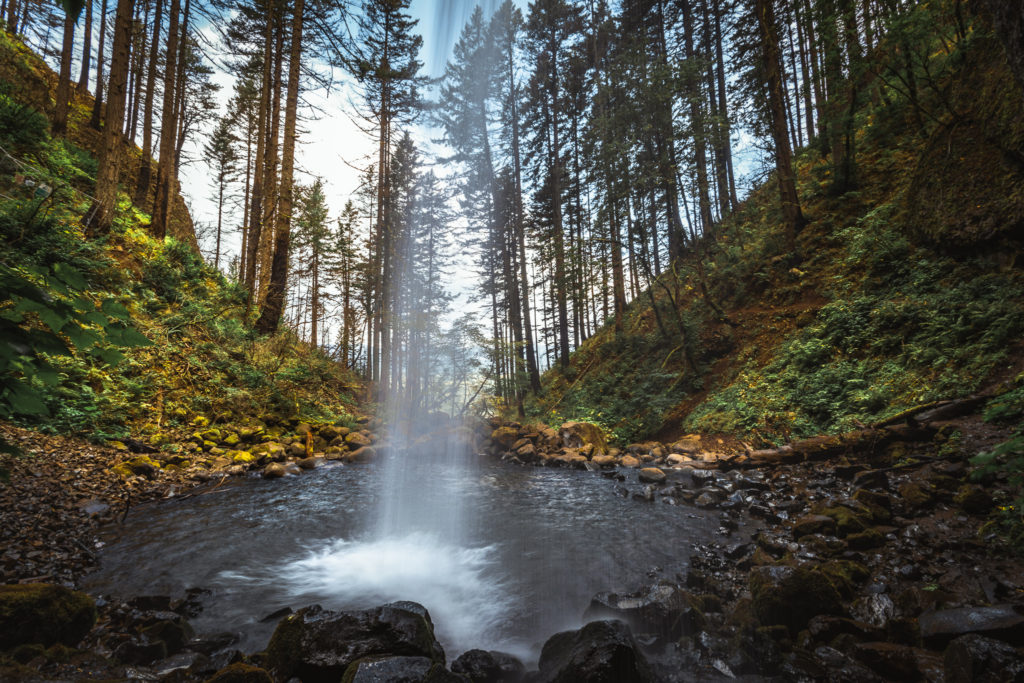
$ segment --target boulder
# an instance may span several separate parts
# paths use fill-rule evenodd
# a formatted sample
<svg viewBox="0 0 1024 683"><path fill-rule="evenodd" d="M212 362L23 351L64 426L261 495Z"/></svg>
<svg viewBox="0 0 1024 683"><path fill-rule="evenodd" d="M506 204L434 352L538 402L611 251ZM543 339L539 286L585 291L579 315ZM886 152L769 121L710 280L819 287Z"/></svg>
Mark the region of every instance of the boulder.
<svg viewBox="0 0 1024 683"><path fill-rule="evenodd" d="M508 426L502 426L492 431L490 438L492 442L504 450L510 450L515 443L519 440L519 430Z"/></svg>
<svg viewBox="0 0 1024 683"><path fill-rule="evenodd" d="M698 435L687 435L669 446L670 453L692 455L702 451L701 437Z"/></svg>
<svg viewBox="0 0 1024 683"><path fill-rule="evenodd" d="M941 681L943 664L940 656L932 652L910 646L884 642L869 642L855 645L852 651L853 656L887 680L900 681Z"/></svg>
<svg viewBox="0 0 1024 683"><path fill-rule="evenodd" d="M559 430L559 435L564 446L568 448L580 448L587 445L593 445L595 454L606 454L608 450L606 438L601 428L590 423L580 422L567 422L562 424Z"/></svg>
<svg viewBox="0 0 1024 683"><path fill-rule="evenodd" d="M645 683L655 680L650 667L625 622L614 620L591 622L576 631L568 631L556 634L547 640L542 648L536 680L545 683L574 683L580 681L592 683Z"/></svg>
<svg viewBox="0 0 1024 683"><path fill-rule="evenodd" d="M376 455L376 451L374 447L370 446L365 446L345 454L344 458L346 462L365 463L372 461Z"/></svg>
<svg viewBox="0 0 1024 683"><path fill-rule="evenodd" d="M322 464L324 460L322 457L310 457L297 460L296 463L299 467L305 470L310 470L314 469Z"/></svg>
<svg viewBox="0 0 1024 683"><path fill-rule="evenodd" d="M443 664L445 660L443 649L434 636L433 626L426 609L415 603L396 603L361 611L333 612L316 605L302 609L284 618L276 628L267 647L267 663L282 681L296 676L306 683L330 682L335 683L344 675L351 664L366 657L385 655L421 657Z"/></svg>
<svg viewBox="0 0 1024 683"><path fill-rule="evenodd" d="M474 683L518 683L524 676L525 668L522 662L510 654L494 651L486 651L478 649L474 649L461 654L451 665L452 672L465 675Z"/></svg>
<svg viewBox="0 0 1024 683"><path fill-rule="evenodd" d="M286 467L282 463L274 462L266 466L263 471L263 478L272 479L284 477L286 473Z"/></svg>
<svg viewBox="0 0 1024 683"><path fill-rule="evenodd" d="M639 467L641 463L637 458L631 455L626 455L620 459L619 463L622 467L635 468Z"/></svg>
<svg viewBox="0 0 1024 683"><path fill-rule="evenodd" d="M301 458L302 457L306 457L306 448L303 442L296 441L289 444L286 448L286 454L289 456Z"/></svg>
<svg viewBox="0 0 1024 683"><path fill-rule="evenodd" d="M588 621L599 619L617 619L626 622L635 633L653 635L673 641L684 635L690 635L700 630L704 625L704 619L688 592L672 584L655 584L631 595L606 592L595 594L582 617Z"/></svg>
<svg viewBox="0 0 1024 683"><path fill-rule="evenodd" d="M350 665L342 678L340 683L446 683L465 682L464 678L455 675L445 669L443 665L426 657L410 656L383 656L363 658Z"/></svg>
<svg viewBox="0 0 1024 683"><path fill-rule="evenodd" d="M836 522L832 517L824 515L808 515L794 522L793 529L793 534L794 538L800 538L807 535L816 534L835 535L837 527Z"/></svg>
<svg viewBox="0 0 1024 683"><path fill-rule="evenodd" d="M943 663L945 683L1000 683L1008 681L1024 682L1024 656L1009 644L977 634L968 634L954 639L945 650Z"/></svg>
<svg viewBox="0 0 1024 683"><path fill-rule="evenodd" d="M528 442L515 450L516 455L521 458L528 461L534 459L537 453L535 446L532 443Z"/></svg>
<svg viewBox="0 0 1024 683"><path fill-rule="evenodd" d="M76 646L93 626L97 618L94 600L84 593L54 585L41 584L0 585L0 651L11 649L19 645L34 643L49 646L59 643L69 646Z"/></svg>
<svg viewBox="0 0 1024 683"><path fill-rule="evenodd" d="M936 645L943 644L956 637L970 633L976 633L1008 641L1018 645L1024 644L1024 615L1012 606L1004 604L984 607L964 607L927 612L919 616L919 623L922 637L926 643Z"/></svg>
<svg viewBox="0 0 1024 683"><path fill-rule="evenodd" d="M617 463L617 458L612 455L596 455L590 460L593 464L599 467L612 467Z"/></svg>
<svg viewBox="0 0 1024 683"><path fill-rule="evenodd" d="M659 484L665 482L666 478L665 472L658 468L654 467L648 467L640 470L638 477L640 482Z"/></svg>
<svg viewBox="0 0 1024 683"><path fill-rule="evenodd" d="M240 662L236 662L218 671L204 683L273 683L273 679L266 670Z"/></svg>
<svg viewBox="0 0 1024 683"><path fill-rule="evenodd" d="M953 501L960 506L967 512L973 514L984 514L991 510L993 504L993 500L990 494L981 487L973 484L964 484L958 491Z"/></svg>
<svg viewBox="0 0 1024 683"><path fill-rule="evenodd" d="M824 574L804 567L794 567L782 565L767 565L753 568L748 576L754 611L763 625L786 625L794 635L804 628L812 617L822 614L831 615L843 615L840 594Z"/></svg>

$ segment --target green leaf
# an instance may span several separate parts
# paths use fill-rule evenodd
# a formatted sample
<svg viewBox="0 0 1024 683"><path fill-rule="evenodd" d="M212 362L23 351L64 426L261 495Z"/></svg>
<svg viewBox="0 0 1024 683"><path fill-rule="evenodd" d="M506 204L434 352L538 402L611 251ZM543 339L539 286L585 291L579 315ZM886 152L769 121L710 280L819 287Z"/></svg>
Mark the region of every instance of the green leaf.
<svg viewBox="0 0 1024 683"><path fill-rule="evenodd" d="M28 415L36 415L49 416L49 411L37 393L21 382L16 381L9 384L5 398L9 405L12 412L17 414Z"/></svg>
<svg viewBox="0 0 1024 683"><path fill-rule="evenodd" d="M150 346L154 343L136 329L132 327L118 327L108 328L107 333L107 339L112 343L124 347L143 347Z"/></svg>
<svg viewBox="0 0 1024 683"><path fill-rule="evenodd" d="M76 323L69 323L62 331L72 342L77 349L82 351L86 350L102 338L99 335L89 330L86 330Z"/></svg>
<svg viewBox="0 0 1024 683"><path fill-rule="evenodd" d="M105 363L111 366L114 366L124 361L126 357L119 350L112 348L94 348L93 353Z"/></svg>
<svg viewBox="0 0 1024 683"><path fill-rule="evenodd" d="M53 266L54 274L60 281L77 290L83 290L87 288L87 281L81 272L65 264L58 263Z"/></svg>
<svg viewBox="0 0 1024 683"><path fill-rule="evenodd" d="M115 299L112 298L103 300L101 307L103 312L110 317L113 318L127 321L130 317L129 311L120 303Z"/></svg>

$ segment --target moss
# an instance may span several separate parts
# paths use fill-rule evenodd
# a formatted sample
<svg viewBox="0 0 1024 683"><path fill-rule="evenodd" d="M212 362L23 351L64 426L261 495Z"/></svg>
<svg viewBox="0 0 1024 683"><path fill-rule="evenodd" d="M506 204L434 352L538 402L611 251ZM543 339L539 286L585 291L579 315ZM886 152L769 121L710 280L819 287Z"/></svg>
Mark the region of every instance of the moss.
<svg viewBox="0 0 1024 683"><path fill-rule="evenodd" d="M819 614L840 614L842 610L840 595L824 573L804 567L776 566L757 567L750 571L749 580L754 612L762 625L768 626L781 624L787 626L794 635L806 626L811 618Z"/></svg>
<svg viewBox="0 0 1024 683"><path fill-rule="evenodd" d="M822 564L818 569L830 582L843 598L850 599L854 596L857 587L871 576L869 570L861 564L850 560L836 559Z"/></svg>
<svg viewBox="0 0 1024 683"><path fill-rule="evenodd" d="M854 511L844 506L835 506L821 511L822 515L830 517L835 520L838 534L841 538L850 534L864 531L868 525L866 520Z"/></svg>
<svg viewBox="0 0 1024 683"><path fill-rule="evenodd" d="M873 528L869 528L864 531L848 535L846 539L851 549L856 550L865 550L880 547L885 544L885 537L877 530Z"/></svg>
<svg viewBox="0 0 1024 683"><path fill-rule="evenodd" d="M216 672L214 675L207 679L205 683L273 683L273 679L268 672L264 669L241 662L237 662Z"/></svg>
<svg viewBox="0 0 1024 683"><path fill-rule="evenodd" d="M96 611L94 601L88 595L59 586L44 584L26 584L24 585L0 586L0 651L24 644L37 643L48 646L60 643L72 646L77 644L88 632L96 621Z"/></svg>
<svg viewBox="0 0 1024 683"><path fill-rule="evenodd" d="M249 464L257 461L258 457L247 451L229 451L227 456L231 457L233 462L237 464Z"/></svg>
<svg viewBox="0 0 1024 683"><path fill-rule="evenodd" d="M954 498L954 502L965 510L966 512L974 514L984 514L990 511L993 506L993 500L990 494L978 485L965 484L958 491Z"/></svg>

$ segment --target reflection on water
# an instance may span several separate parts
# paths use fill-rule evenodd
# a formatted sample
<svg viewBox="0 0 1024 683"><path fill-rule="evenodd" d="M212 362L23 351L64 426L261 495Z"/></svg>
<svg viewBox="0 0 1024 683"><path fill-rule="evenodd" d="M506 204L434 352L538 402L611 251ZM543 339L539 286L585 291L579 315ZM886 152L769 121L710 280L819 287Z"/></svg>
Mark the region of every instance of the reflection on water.
<svg viewBox="0 0 1024 683"><path fill-rule="evenodd" d="M201 631L235 631L243 634L242 649L254 651L264 647L275 624L259 624L261 618L285 606L296 608L316 602L330 609L363 608L395 600L414 600L428 607L450 658L470 648L503 649L531 659L551 633L577 626L591 596L600 590L633 589L657 576L672 577L685 568L691 543L710 541L717 524L713 513L627 499L614 494L614 482L590 472L521 468L483 459L468 477L465 469L418 466L414 459L408 464L412 478L447 480L450 495L459 496L465 527L461 540L419 531L382 537L375 531L381 480L381 465L329 466L301 476L272 481L253 479L234 482L186 500L165 502L133 511L122 530L111 530L100 570L86 580L86 588L96 593L181 595L188 586L211 589L203 614L192 622Z"/></svg>

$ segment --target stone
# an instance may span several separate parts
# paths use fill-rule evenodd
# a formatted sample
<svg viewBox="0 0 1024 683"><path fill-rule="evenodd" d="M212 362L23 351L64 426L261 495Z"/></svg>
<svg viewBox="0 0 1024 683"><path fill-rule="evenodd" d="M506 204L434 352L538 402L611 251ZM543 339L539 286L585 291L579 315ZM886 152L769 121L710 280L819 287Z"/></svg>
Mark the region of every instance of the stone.
<svg viewBox="0 0 1024 683"><path fill-rule="evenodd" d="M517 456L525 460L531 460L535 458L537 453L536 448L532 443L528 442L515 450Z"/></svg>
<svg viewBox="0 0 1024 683"><path fill-rule="evenodd" d="M300 458L306 456L306 449L304 443L298 442L292 442L286 446L286 453L288 456Z"/></svg>
<svg viewBox="0 0 1024 683"><path fill-rule="evenodd" d="M258 457L247 451L229 451L228 455L232 460L233 463L237 464L246 465L251 464L257 461Z"/></svg>
<svg viewBox="0 0 1024 683"><path fill-rule="evenodd" d="M346 443L353 449L363 447L370 446L372 443L372 439L367 435L362 432L350 432L345 438Z"/></svg>
<svg viewBox="0 0 1024 683"><path fill-rule="evenodd" d="M512 655L502 652L474 649L466 652L459 656L451 665L452 672L466 675L474 683L518 683L523 677L525 673L525 668L522 662Z"/></svg>
<svg viewBox="0 0 1024 683"><path fill-rule="evenodd" d="M593 683L618 683L628 681L632 683L647 683L655 680L652 671L626 624L616 620L590 622L577 631L567 631L553 635L545 642L540 655L538 676L534 679L540 683L571 683L582 681Z"/></svg>
<svg viewBox="0 0 1024 683"><path fill-rule="evenodd" d="M657 484L664 483L667 479L665 472L658 468L654 467L649 467L641 469L638 476L640 481L646 483L653 483Z"/></svg>
<svg viewBox="0 0 1024 683"><path fill-rule="evenodd" d="M619 464L623 467L632 468L636 468L640 466L640 461L635 457L631 455L627 455L620 458Z"/></svg>
<svg viewBox="0 0 1024 683"><path fill-rule="evenodd" d="M431 661L428 657L412 656L378 656L363 658L351 664L342 678L340 683L445 683L466 680L447 671L442 664Z"/></svg>
<svg viewBox="0 0 1024 683"><path fill-rule="evenodd" d="M671 453L694 455L702 450L701 437L698 435L688 435L670 445L669 449Z"/></svg>
<svg viewBox="0 0 1024 683"><path fill-rule="evenodd" d="M919 508L923 508L934 502L934 496L930 490L923 485L913 482L906 482L899 486L898 491L900 496L909 508L914 509Z"/></svg>
<svg viewBox="0 0 1024 683"><path fill-rule="evenodd" d="M374 447L370 446L365 446L345 454L345 462L367 463L373 460L376 455L376 451Z"/></svg>
<svg viewBox="0 0 1024 683"><path fill-rule="evenodd" d="M850 534L845 538L851 550L865 550L880 547L885 544L885 537L876 529L871 528L857 533Z"/></svg>
<svg viewBox="0 0 1024 683"><path fill-rule="evenodd" d="M927 612L919 616L921 635L926 644L939 645L964 634L975 633L997 638L1019 645L1024 644L1024 616L1013 605L1004 604L984 607L964 607Z"/></svg>
<svg viewBox="0 0 1024 683"><path fill-rule="evenodd" d="M1004 642L976 634L968 634L954 639L945 650L943 661L944 679L945 683L1003 683L1009 681L1019 683L1024 680L1024 656L1012 646Z"/></svg>
<svg viewBox="0 0 1024 683"><path fill-rule="evenodd" d="M180 652L195 634L192 628L184 618L173 612L158 612L159 617L141 629L141 633L151 642L158 641L164 642L168 656Z"/></svg>
<svg viewBox="0 0 1024 683"><path fill-rule="evenodd" d="M594 445L594 454L606 454L608 450L606 437L600 427L590 423L580 422L564 422L559 429L559 435L564 446L568 448L580 448L589 444Z"/></svg>
<svg viewBox="0 0 1024 683"><path fill-rule="evenodd" d="M237 662L219 670L211 677L204 683L273 683L273 680L269 673L264 669L240 662Z"/></svg>
<svg viewBox="0 0 1024 683"><path fill-rule="evenodd" d="M883 642L870 642L853 645L852 655L887 680L902 681L942 681L943 658L933 652L905 645Z"/></svg>
<svg viewBox="0 0 1024 683"><path fill-rule="evenodd" d="M220 445L228 447L233 447L238 445L242 440L238 433L233 432L226 435L222 440Z"/></svg>
<svg viewBox="0 0 1024 683"><path fill-rule="evenodd" d="M793 534L794 538L800 538L807 535L816 534L835 535L837 528L836 521L831 517L824 515L815 515L811 514L804 517L796 521L793 526Z"/></svg>
<svg viewBox="0 0 1024 683"><path fill-rule="evenodd" d="M82 640L95 623L97 616L94 600L84 593L56 585L38 583L34 584L8 585L0 586L0 652L24 644L36 643L48 646L59 643L73 647Z"/></svg>
<svg viewBox="0 0 1024 683"><path fill-rule="evenodd" d="M614 467L618 461L615 455L595 455L591 460L591 462L601 468Z"/></svg>
<svg viewBox="0 0 1024 683"><path fill-rule="evenodd" d="M519 440L519 430L508 426L502 426L492 431L490 437L491 441L503 450L510 450L515 443Z"/></svg>
<svg viewBox="0 0 1024 683"><path fill-rule="evenodd" d="M672 466L682 465L690 460L689 456L681 454L673 453L666 456L666 463Z"/></svg>
<svg viewBox="0 0 1024 683"><path fill-rule="evenodd" d="M314 469L322 464L324 460L322 457L310 457L308 458L304 458L296 461L296 464L301 468L305 470L310 470Z"/></svg>
<svg viewBox="0 0 1024 683"><path fill-rule="evenodd" d="M264 469L262 475L264 478L273 479L284 477L286 473L286 467L282 463L274 462L267 465Z"/></svg>
<svg viewBox="0 0 1024 683"><path fill-rule="evenodd" d="M655 584L635 593L627 594L604 592L595 595L583 615L583 620L616 619L625 622L635 633L655 636L670 641L677 641L681 636L694 634L703 628L705 621L703 615L688 592L672 584Z"/></svg>
<svg viewBox="0 0 1024 683"><path fill-rule="evenodd" d="M973 514L984 514L992 510L993 502L991 495L980 486L969 484L965 484L958 489L953 501L967 512Z"/></svg>
<svg viewBox="0 0 1024 683"><path fill-rule="evenodd" d="M749 579L753 610L763 625L786 625L794 635L806 626L811 618L821 614L839 616L843 614L841 596L824 574L805 567L794 567L782 565L771 565L751 568Z"/></svg>
<svg viewBox="0 0 1024 683"><path fill-rule="evenodd" d="M341 678L352 663L369 656L384 655L422 657L443 664L445 660L443 649L434 636L433 625L425 609L414 603L397 603L359 611L337 612L325 610L318 605L304 608L282 619L277 626L267 647L267 663L281 681L297 677L306 683L335 682Z"/></svg>

